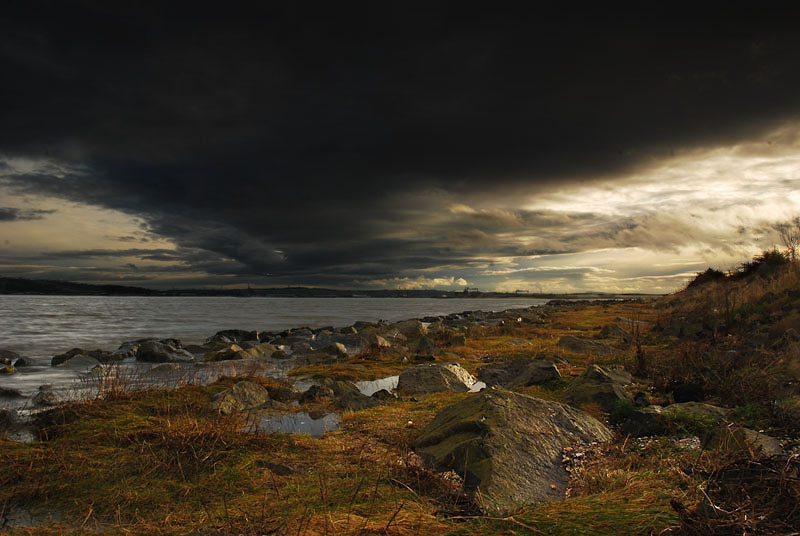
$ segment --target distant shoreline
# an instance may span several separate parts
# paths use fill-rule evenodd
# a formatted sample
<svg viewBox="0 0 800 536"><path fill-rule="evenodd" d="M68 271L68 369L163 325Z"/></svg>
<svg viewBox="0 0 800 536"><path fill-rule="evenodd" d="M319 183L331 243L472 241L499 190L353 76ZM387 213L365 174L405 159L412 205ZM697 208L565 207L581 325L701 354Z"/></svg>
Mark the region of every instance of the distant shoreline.
<svg viewBox="0 0 800 536"><path fill-rule="evenodd" d="M624 299L653 298L661 295L639 293L627 294L592 292L561 294L553 293L495 292L438 290L434 289L416 290L389 289L377 290L346 290L300 287L225 289L178 289L158 290L139 287L115 285L96 285L53 280L42 280L0 277L0 295L100 296L161 297L261 297L318 298L427 298L450 299L502 298L539 299Z"/></svg>

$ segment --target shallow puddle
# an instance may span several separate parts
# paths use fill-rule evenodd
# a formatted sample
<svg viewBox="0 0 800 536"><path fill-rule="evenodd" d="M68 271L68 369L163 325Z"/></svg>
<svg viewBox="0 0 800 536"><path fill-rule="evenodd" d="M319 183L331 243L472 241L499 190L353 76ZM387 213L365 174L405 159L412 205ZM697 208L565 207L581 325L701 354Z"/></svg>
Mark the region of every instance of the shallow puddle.
<svg viewBox="0 0 800 536"><path fill-rule="evenodd" d="M359 381L354 383L361 393L367 396L371 396L376 392L383 389L390 392L396 388L398 384L399 377L398 374L384 378L375 380Z"/></svg>

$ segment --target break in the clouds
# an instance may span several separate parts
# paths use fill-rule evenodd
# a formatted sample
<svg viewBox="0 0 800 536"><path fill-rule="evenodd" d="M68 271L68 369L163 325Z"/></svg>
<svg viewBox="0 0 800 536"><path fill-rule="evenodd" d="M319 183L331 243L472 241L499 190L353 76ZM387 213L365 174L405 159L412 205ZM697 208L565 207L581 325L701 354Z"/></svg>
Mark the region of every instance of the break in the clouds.
<svg viewBox="0 0 800 536"><path fill-rule="evenodd" d="M526 290L671 291L708 265L727 269L778 241L776 228L800 214L800 71L796 13L733 8L684 16L675 10L553 12L455 8L433 4L357 7L299 5L250 7L168 3L31 2L10 7L0 23L0 61L5 82L0 88L0 271L7 275L163 286L275 285Z"/></svg>

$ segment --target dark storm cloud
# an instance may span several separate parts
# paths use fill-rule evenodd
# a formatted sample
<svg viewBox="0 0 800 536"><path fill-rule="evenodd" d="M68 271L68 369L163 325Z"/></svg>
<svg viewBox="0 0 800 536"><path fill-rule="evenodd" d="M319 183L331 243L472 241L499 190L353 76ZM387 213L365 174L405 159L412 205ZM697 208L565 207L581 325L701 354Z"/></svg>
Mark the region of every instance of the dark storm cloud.
<svg viewBox="0 0 800 536"><path fill-rule="evenodd" d="M21 209L12 207L0 207L0 222L19 221L34 220L41 219L46 215L54 213L54 210Z"/></svg>
<svg viewBox="0 0 800 536"><path fill-rule="evenodd" d="M1 87L0 155L49 159L51 167L17 173L2 163L3 184L17 192L40 193L119 210L143 218L150 232L173 239L181 252L135 253L143 259L179 262L217 274L258 275L280 281L345 283L359 277L389 277L405 270L489 262L491 256L577 251L591 241L609 244L651 240L637 221L565 235L553 225L578 224L587 216L470 208L459 201L473 196L507 197L522 187L529 190L632 171L674 151L732 143L764 132L800 113L797 23L795 14L726 7L711 14L680 13L678 8L620 12L602 10L567 13L533 10L471 11L465 7L401 4L363 9L301 4L263 6L255 12L217 3L210 11L194 3L27 2L8 6L0 26ZM525 249L498 233L538 227L542 234ZM449 216L446 230L434 220L440 211Z"/></svg>

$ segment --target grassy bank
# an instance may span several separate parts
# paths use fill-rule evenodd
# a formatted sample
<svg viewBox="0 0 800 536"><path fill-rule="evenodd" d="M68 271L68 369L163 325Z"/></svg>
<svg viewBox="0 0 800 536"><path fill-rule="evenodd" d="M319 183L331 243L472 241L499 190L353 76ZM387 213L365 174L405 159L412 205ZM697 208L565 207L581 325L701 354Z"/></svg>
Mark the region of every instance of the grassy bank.
<svg viewBox="0 0 800 536"><path fill-rule="evenodd" d="M188 386L174 391L114 389L102 398L53 410L41 418L38 441L26 445L0 438L0 510L28 512L43 525L15 529L19 534L57 534L102 531L109 534L274 534L298 535L345 534L445 535L514 534L665 534L691 530L686 519L703 503L709 479L733 459L692 446L683 433L639 439L618 434L610 444L585 453L585 462L575 467L569 497L561 502L524 506L504 516L480 516L456 479L430 471L411 451L410 445L438 411L470 394L441 393L402 398L387 405L342 414L340 429L320 436L250 433L247 414L221 415L209 409L211 397L235 382L230 378L208 387ZM526 394L563 402L565 386L592 364L616 364L636 372L636 386L655 402L670 402L674 384L702 381L707 401L734 408L732 420L784 435L796 434L792 420L797 386L790 381L800 342L775 343L800 319L790 291L798 289L797 266L790 264L764 279L716 280L659 300L581 304L553 307L544 323L511 323L470 329L463 345L447 347L438 360L456 360L473 373L484 363L543 354L558 361L563 380L519 389ZM380 378L414 365L401 354L373 349L331 365L301 369L294 374L354 380ZM606 339L614 351L605 357L567 352L556 343L565 335L599 339L601 328L622 318L637 321L632 340ZM326 401L274 408L275 412L307 411L315 414L337 411ZM290 387L276 380L253 379L277 393ZM673 335L676 325L692 324L684 334ZM608 420L597 406L582 409Z"/></svg>

